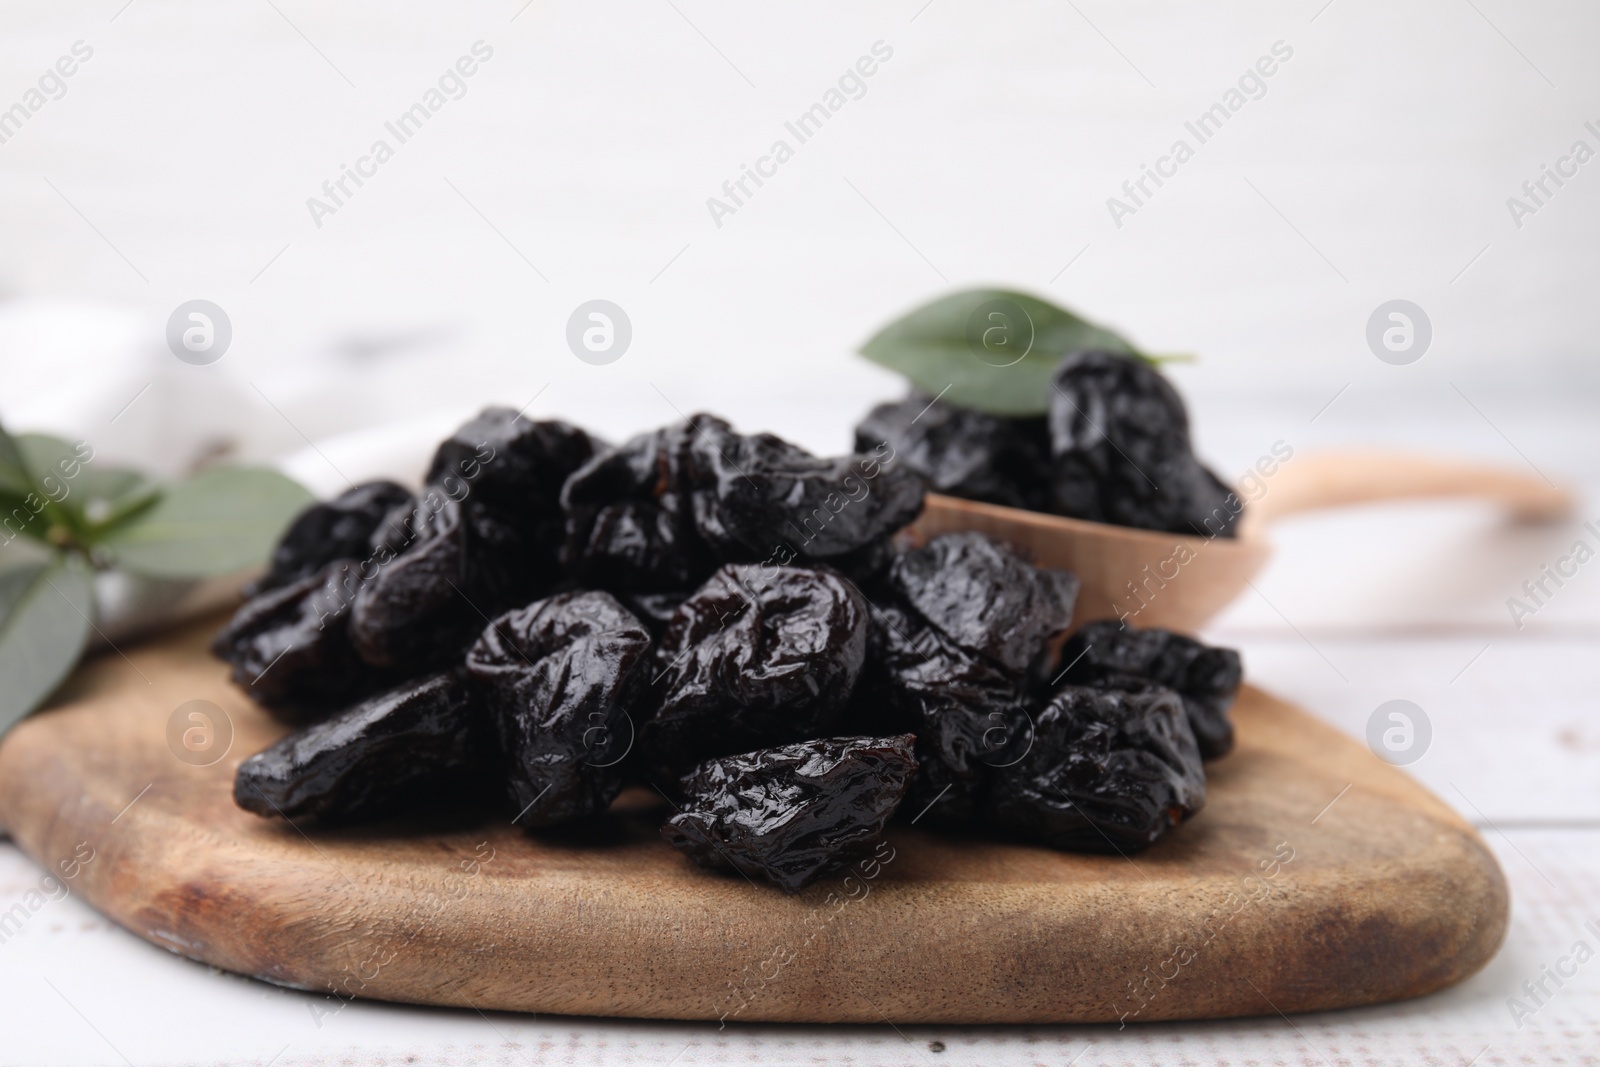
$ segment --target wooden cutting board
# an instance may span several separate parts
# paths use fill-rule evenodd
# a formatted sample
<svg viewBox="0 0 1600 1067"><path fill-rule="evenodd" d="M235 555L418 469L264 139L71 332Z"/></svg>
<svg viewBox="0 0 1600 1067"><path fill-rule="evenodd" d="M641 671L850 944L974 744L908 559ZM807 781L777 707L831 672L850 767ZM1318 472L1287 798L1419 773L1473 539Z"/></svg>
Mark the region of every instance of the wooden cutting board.
<svg viewBox="0 0 1600 1067"><path fill-rule="evenodd" d="M101 657L80 669L54 707L22 723L0 745L0 820L29 854L102 912L145 939L192 959L295 988L404 1002L553 1013L747 1021L1006 1023L1141 1021L1320 1010L1418 996L1457 982L1481 968L1502 942L1509 914L1506 881L1475 830L1410 778L1295 707L1248 687L1237 705L1238 750L1212 766L1206 811L1167 840L1129 860L963 840L896 826L879 864L851 879L832 878L796 897L695 868L655 837L652 810L614 814L586 836L531 837L511 825L388 826L331 832L260 819L231 804L233 770L282 731L225 681L225 668L203 652L215 620L157 643ZM232 722L231 751L207 767L174 756L193 720L173 712L190 700L214 701Z"/></svg>

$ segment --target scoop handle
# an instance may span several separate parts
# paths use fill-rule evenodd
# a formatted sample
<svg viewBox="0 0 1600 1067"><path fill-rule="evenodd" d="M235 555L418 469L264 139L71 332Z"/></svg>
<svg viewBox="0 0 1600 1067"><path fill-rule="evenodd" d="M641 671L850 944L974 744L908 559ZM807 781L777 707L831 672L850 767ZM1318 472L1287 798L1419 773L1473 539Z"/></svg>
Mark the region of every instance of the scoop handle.
<svg viewBox="0 0 1600 1067"><path fill-rule="evenodd" d="M1303 511L1390 500L1465 497L1479 498L1499 502L1516 520L1545 522L1568 516L1575 510L1575 497L1568 491L1549 482L1544 477L1472 462L1413 454L1376 451L1328 451L1293 457L1265 481L1267 488L1257 501L1247 504L1246 515L1258 524Z"/></svg>

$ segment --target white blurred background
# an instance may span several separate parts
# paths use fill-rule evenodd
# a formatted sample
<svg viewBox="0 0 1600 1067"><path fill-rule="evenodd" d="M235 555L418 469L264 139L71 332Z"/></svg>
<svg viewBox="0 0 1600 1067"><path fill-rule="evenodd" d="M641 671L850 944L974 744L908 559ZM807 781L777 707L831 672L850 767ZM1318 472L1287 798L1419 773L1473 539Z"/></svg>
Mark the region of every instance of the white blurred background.
<svg viewBox="0 0 1600 1067"><path fill-rule="evenodd" d="M1581 139L1599 151L1600 77L1587 54L1600 29L1593 5L1446 0L1395 7L1363 0L1185 5L1082 3L826 3L747 9L682 0L614 4L253 2L223 5L110 0L0 9L0 108L19 101L74 45L93 53L0 147L0 416L9 426L86 436L107 454L175 471L210 456L276 457L380 424L408 423L376 441L423 440L488 400L566 416L614 438L705 408L829 453L848 448L852 423L901 384L852 352L882 322L949 288L992 283L1035 291L1118 329L1148 350L1198 355L1171 372L1191 400L1201 453L1232 478L1280 439L1298 450L1335 443L1388 443L1473 455L1566 482L1595 483L1593 295L1600 277L1600 160L1587 163L1518 227L1506 202ZM1306 610L1351 625L1408 610L1393 589L1428 568L1459 575L1463 561L1419 551L1370 584L1326 583ZM563 342L568 314L592 297L616 301L633 321L632 348L609 367L580 363ZM219 303L233 323L232 348L210 367L179 363L163 343L167 315L196 297ZM1364 340L1368 315L1394 297L1420 304L1434 325L1427 355L1408 367L1380 363ZM385 129L479 41L493 54L406 144ZM1293 54L1206 144L1184 130L1275 45ZM806 144L784 129L876 45L893 54ZM1115 224L1106 202L1183 137L1198 151L1136 213ZM781 137L797 151L719 227L706 203ZM315 220L306 203L383 138L397 150L336 212ZM313 452L292 469L327 491L343 481ZM1546 546L1505 573L1493 615ZM1456 516L1422 543L1462 528Z"/></svg>

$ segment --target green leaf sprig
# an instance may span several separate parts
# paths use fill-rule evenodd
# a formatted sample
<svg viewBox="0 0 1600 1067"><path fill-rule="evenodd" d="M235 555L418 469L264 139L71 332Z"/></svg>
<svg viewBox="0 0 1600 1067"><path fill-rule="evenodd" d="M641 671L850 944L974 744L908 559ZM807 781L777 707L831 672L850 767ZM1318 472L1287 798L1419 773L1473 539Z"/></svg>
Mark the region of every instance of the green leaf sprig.
<svg viewBox="0 0 1600 1067"><path fill-rule="evenodd" d="M1043 415L1049 406L1050 380L1062 360L1072 352L1093 349L1129 354L1154 364L1188 358L1147 356L1118 335L1046 300L1017 291L974 288L949 294L919 307L882 328L860 348L863 356L906 377L915 388L952 404L998 415L1019 417Z"/></svg>
<svg viewBox="0 0 1600 1067"><path fill-rule="evenodd" d="M113 569L153 579L196 580L240 572L263 562L291 519L313 499L303 487L273 470L245 467L215 467L165 486L134 470L94 464L93 447L42 434L11 435L0 425L0 735L47 698L65 678L86 650L94 626L94 573Z"/></svg>

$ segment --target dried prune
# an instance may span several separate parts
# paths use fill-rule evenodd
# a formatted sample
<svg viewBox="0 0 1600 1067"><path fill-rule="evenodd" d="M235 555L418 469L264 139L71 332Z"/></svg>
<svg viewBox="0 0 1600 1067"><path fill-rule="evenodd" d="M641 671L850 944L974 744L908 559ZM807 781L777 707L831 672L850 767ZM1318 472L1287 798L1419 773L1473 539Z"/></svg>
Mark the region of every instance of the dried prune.
<svg viewBox="0 0 1600 1067"><path fill-rule="evenodd" d="M693 514L697 531L721 562L790 561L829 564L853 577L866 577L888 559L888 539L921 511L925 489L920 478L895 462L892 447L877 455L820 458L772 434L740 436L719 419L697 415L697 430L690 444Z"/></svg>
<svg viewBox="0 0 1600 1067"><path fill-rule="evenodd" d="M366 559L372 536L382 521L395 509L413 503L412 493L395 483L381 480L359 484L332 500L309 505L293 520L274 549L267 572L243 591L247 597L297 582L337 559Z"/></svg>
<svg viewBox="0 0 1600 1067"><path fill-rule="evenodd" d="M562 558L579 582L622 592L688 592L698 587L718 565L731 562L826 563L853 577L871 574L889 559L888 538L920 512L924 491L919 477L893 463L893 453L821 459L771 434L739 435L722 419L700 413L679 424L639 437L596 456L569 479L561 498L567 514L567 540Z"/></svg>
<svg viewBox="0 0 1600 1067"><path fill-rule="evenodd" d="M1112 619L1086 624L1071 636L1062 649L1059 662L1065 666L1067 683L1105 688L1126 688L1126 676L1141 677L1173 690L1179 694L1204 760L1223 757L1233 748L1234 734L1228 714L1243 678L1240 655L1232 649L1210 647L1185 636L1158 629L1133 630Z"/></svg>
<svg viewBox="0 0 1600 1067"><path fill-rule="evenodd" d="M423 801L452 801L471 794L491 759L480 711L459 673L444 673L408 683L357 704L324 721L301 730L241 763L235 778L234 797L239 806L262 816L313 817L329 822L380 818Z"/></svg>
<svg viewBox="0 0 1600 1067"><path fill-rule="evenodd" d="M991 770L1014 760L1030 731L1025 705L1028 666L1045 653L1049 640L1069 625L1078 583L1068 572L1037 569L1008 548L978 533L945 534L894 560L880 589L873 609L872 660L858 702L875 723L916 733L920 770L909 804L935 823L970 825Z"/></svg>
<svg viewBox="0 0 1600 1067"><path fill-rule="evenodd" d="M864 660L867 638L867 602L852 584L837 574L822 569L727 564L677 609L657 651L654 712L642 731L641 742L652 773L670 780L705 759L829 734L844 715Z"/></svg>
<svg viewBox="0 0 1600 1067"><path fill-rule="evenodd" d="M881 839L884 826L900 806L916 766L910 736L833 738L807 741L708 761L682 779L685 805L662 826L661 835L703 867L735 869L752 879L761 878L791 893L867 854Z"/></svg>
<svg viewBox="0 0 1600 1067"><path fill-rule="evenodd" d="M922 477L933 492L1029 510L1047 510L1050 498L1049 438L1045 419L997 416L940 402L915 390L903 400L874 407L854 431L856 452L866 453L887 442L905 466Z"/></svg>
<svg viewBox="0 0 1600 1067"><path fill-rule="evenodd" d="M348 632L350 609L360 582L357 560L333 560L311 575L256 596L242 605L212 641L212 653L232 665L232 680L281 720L293 723L310 722L398 680L396 674L365 663L353 648Z"/></svg>
<svg viewBox="0 0 1600 1067"><path fill-rule="evenodd" d="M552 563L563 539L564 517L559 500L566 479L594 456L595 442L585 431L558 420L530 420L508 407L488 407L453 433L436 451L425 480L458 500L467 496L493 509L505 521L515 527L530 549L547 555Z"/></svg>
<svg viewBox="0 0 1600 1067"><path fill-rule="evenodd" d="M695 432L696 419L632 438L623 445L600 452L568 478L560 499L566 518L566 539L561 559L579 583L620 592L688 592L715 569L715 563L695 532L684 468L688 443Z"/></svg>
<svg viewBox="0 0 1600 1067"><path fill-rule="evenodd" d="M538 565L539 554L500 512L470 498L463 502L440 496L426 496L409 515L386 522L375 538L373 560L376 569L359 584L349 623L352 643L364 660L377 665L419 671L454 663L479 632L487 619L538 594L545 571Z"/></svg>
<svg viewBox="0 0 1600 1067"><path fill-rule="evenodd" d="M857 695L853 715L862 726L914 733L920 769L910 790L906 809L920 821L952 827L969 827L975 822L979 800L993 769L1014 761L1020 745L1026 743L1029 727L1021 680L995 662L964 649L910 610L891 603L872 605L871 659Z"/></svg>
<svg viewBox="0 0 1600 1067"><path fill-rule="evenodd" d="M1076 577L1067 571L1036 568L1002 543L975 532L957 532L937 536L920 549L901 554L891 566L887 582L898 598L960 647L994 661L1016 676L1021 674L1044 649L1047 641L1070 625L1078 584Z"/></svg>
<svg viewBox="0 0 1600 1067"><path fill-rule="evenodd" d="M623 783L622 763L635 739L630 711L648 677L650 638L648 631L608 593L570 592L548 598L500 616L489 625L467 655L466 669L483 698L508 766L510 796L519 811L516 821L527 827L545 827L606 809Z"/></svg>
<svg viewBox="0 0 1600 1067"><path fill-rule="evenodd" d="M1202 536L1233 536L1241 508L1229 489L1192 454L1187 414L1181 398L1162 374L1134 356L1100 351L1083 351L1066 356L1053 378L1049 415L1052 463L1052 510L1081 519Z"/></svg>
<svg viewBox="0 0 1600 1067"><path fill-rule="evenodd" d="M1198 750L1177 693L1149 684L1138 691L1106 690L1067 685L1058 689L1045 707L1034 716L1031 743L1018 762L994 772L984 809L989 825L1010 835L1064 849L1088 851L1128 851L1146 847L1205 805L1205 775Z"/></svg>

